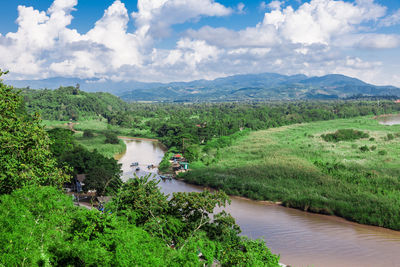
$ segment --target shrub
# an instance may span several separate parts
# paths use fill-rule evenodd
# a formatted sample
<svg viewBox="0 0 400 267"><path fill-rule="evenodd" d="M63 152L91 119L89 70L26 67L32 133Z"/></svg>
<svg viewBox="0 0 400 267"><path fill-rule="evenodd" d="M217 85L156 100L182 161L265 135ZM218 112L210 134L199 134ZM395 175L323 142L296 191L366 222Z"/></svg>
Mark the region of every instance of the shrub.
<svg viewBox="0 0 400 267"><path fill-rule="evenodd" d="M368 140L371 141L375 141L375 139L376 138L372 137Z"/></svg>
<svg viewBox="0 0 400 267"><path fill-rule="evenodd" d="M363 146L362 146L359 148L361 152L365 152L370 151L368 147L365 145Z"/></svg>
<svg viewBox="0 0 400 267"><path fill-rule="evenodd" d="M380 155L382 155L382 156L387 154L387 151L385 150L381 150L377 153Z"/></svg>
<svg viewBox="0 0 400 267"><path fill-rule="evenodd" d="M334 133L330 133L322 135L320 136L327 142L331 142L348 141L355 140L363 138L368 138L369 134L364 132L352 129L341 129L339 130L338 130Z"/></svg>
<svg viewBox="0 0 400 267"><path fill-rule="evenodd" d="M106 138L105 143L114 144L118 144L119 142L119 140L116 134L112 132L108 132L105 134Z"/></svg>
<svg viewBox="0 0 400 267"><path fill-rule="evenodd" d="M94 136L93 131L89 129L88 129L84 131L83 136L83 137L90 138Z"/></svg>
<svg viewBox="0 0 400 267"><path fill-rule="evenodd" d="M389 141L394 139L394 135L390 133L388 134L387 135L387 140Z"/></svg>
<svg viewBox="0 0 400 267"><path fill-rule="evenodd" d="M372 151L376 150L377 147L374 145L370 147L371 152Z"/></svg>

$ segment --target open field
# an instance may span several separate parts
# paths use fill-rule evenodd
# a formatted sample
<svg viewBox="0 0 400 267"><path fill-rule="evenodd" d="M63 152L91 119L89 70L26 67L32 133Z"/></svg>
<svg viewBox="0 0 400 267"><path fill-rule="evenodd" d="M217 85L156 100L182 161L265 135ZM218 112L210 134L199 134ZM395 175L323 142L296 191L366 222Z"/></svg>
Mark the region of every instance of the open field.
<svg viewBox="0 0 400 267"><path fill-rule="evenodd" d="M360 117L356 118L299 124L255 132L236 141L234 145L222 149L218 152L221 156L219 161L206 167L202 164L192 164L193 170L184 176L185 181L225 190L228 194L239 195L260 200L282 201L284 205L313 212L337 215L353 221L400 230L400 125L392 126L381 125L370 117ZM321 135L334 132L340 129L352 129L365 132L369 137L351 141L329 142L324 141Z"/></svg>
<svg viewBox="0 0 400 267"><path fill-rule="evenodd" d="M129 129L121 128L116 126L112 127L103 121L91 120L87 121L83 121L73 122L75 123L73 127L77 131L74 135L77 142L85 147L90 151L97 149L98 152L104 156L109 157L114 157L114 155L121 153L127 148L125 144L121 139L118 144L111 144L105 143L106 138L104 134L105 132L110 131L116 132L117 134L128 133ZM66 121L54 121L44 120L43 123L47 128L60 127L65 128L69 128ZM86 130L90 130L94 133L94 137L84 137L82 132Z"/></svg>

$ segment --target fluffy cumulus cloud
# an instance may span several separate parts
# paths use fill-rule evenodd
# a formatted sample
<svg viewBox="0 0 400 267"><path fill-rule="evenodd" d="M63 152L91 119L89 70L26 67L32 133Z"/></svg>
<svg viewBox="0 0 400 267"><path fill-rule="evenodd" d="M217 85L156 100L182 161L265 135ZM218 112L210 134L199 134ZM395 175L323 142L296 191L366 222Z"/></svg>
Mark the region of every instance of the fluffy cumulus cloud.
<svg viewBox="0 0 400 267"><path fill-rule="evenodd" d="M12 70L12 78L25 79L61 76L123 80L160 81L188 80L205 78L209 79L239 73L276 72L287 74L303 73L309 75L323 75L329 73L341 73L358 77L370 82L381 83L388 82L399 85L395 72L384 70L385 64L379 61L352 55L352 51L371 51L375 52L390 49L398 50L400 46L400 35L393 33L378 33L381 27L392 27L400 23L400 11L389 13L387 8L371 0L356 0L352 2L339 0L312 0L302 4L295 9L284 1L262 1L259 9L265 12L264 18L258 24L239 30L233 30L228 28L204 26L197 30L189 29L181 33L174 47L170 49L157 48L158 43L172 34L174 25L190 22L195 23L205 17L225 17L234 14L246 15L246 8L243 2L231 9L213 0L138 0L137 12L129 13L122 1L116 0L105 10L102 18L96 22L93 28L84 35L69 27L73 18L71 14L75 9L78 0L56 0L46 11L37 10L32 7L18 6L17 32L0 35L0 68ZM136 26L133 31L128 31L128 25L131 21Z"/></svg>

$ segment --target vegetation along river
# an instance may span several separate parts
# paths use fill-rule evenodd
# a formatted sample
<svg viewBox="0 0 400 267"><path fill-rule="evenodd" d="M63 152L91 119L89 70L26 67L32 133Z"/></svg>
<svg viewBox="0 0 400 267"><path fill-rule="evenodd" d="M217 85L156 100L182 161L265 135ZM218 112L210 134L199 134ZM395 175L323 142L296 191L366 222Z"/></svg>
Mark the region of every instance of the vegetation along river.
<svg viewBox="0 0 400 267"><path fill-rule="evenodd" d="M226 210L230 212L240 226L243 234L253 238L263 238L274 253L281 255L281 262L294 266L321 266L325 267L336 266L400 266L400 232L377 227L356 224L337 217L313 214L276 205L240 198L232 197L232 203ZM136 173L139 175L143 175L149 172L157 173L157 169L148 170L147 165L160 163L164 153L163 147L157 142L146 140L133 140L125 139L127 150L117 158L122 165L124 182L132 176L134 169L129 165L133 162L138 162L141 170ZM177 180L161 181L159 185L164 193L200 191L204 188L185 183ZM160 179L158 175L154 179Z"/></svg>

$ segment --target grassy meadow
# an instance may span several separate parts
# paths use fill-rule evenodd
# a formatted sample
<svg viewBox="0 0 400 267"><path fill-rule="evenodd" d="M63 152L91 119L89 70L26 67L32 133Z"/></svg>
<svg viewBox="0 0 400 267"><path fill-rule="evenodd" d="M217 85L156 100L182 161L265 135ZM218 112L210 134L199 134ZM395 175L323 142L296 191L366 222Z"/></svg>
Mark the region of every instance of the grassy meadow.
<svg viewBox="0 0 400 267"><path fill-rule="evenodd" d="M104 121L94 120L88 120L86 121L81 121L75 122L74 127L73 127L76 131L74 135L77 142L85 147L90 151L93 151L95 148L102 155L110 158L125 151L126 147L125 143L120 139L118 144L110 144L105 142L106 138L105 134L108 130L114 132L119 135L125 135L129 136L130 129L123 128L116 126L111 126ZM60 127L68 129L67 121L58 121L44 120L43 123L47 129L48 128ZM84 137L82 133L86 130L89 130L93 132L93 137Z"/></svg>
<svg viewBox="0 0 400 267"><path fill-rule="evenodd" d="M381 125L371 117L350 118L300 124L253 132L239 139L231 146L218 150L219 160L206 166L200 163L192 164L192 171L184 175L184 179L189 182L221 189L232 195L239 195L258 200L280 201L286 206L313 212L340 216L356 222L400 230L400 125L390 126ZM370 136L350 141L327 142L320 136L336 132L339 129L352 129L366 133Z"/></svg>

